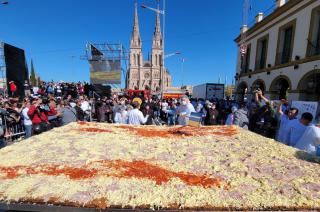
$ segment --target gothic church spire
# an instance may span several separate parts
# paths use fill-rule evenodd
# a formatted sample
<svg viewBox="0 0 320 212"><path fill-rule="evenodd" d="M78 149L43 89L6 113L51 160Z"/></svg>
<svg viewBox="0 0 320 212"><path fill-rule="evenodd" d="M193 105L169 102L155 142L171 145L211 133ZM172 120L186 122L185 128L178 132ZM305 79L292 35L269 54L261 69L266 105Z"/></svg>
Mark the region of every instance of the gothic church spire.
<svg viewBox="0 0 320 212"><path fill-rule="evenodd" d="M156 23L154 35L153 40L153 48L159 48L161 49L163 44L162 43L162 39L161 26L160 19L160 15L159 11L156 15ZM160 10L159 1L158 2L158 10Z"/></svg>
<svg viewBox="0 0 320 212"><path fill-rule="evenodd" d="M136 0L135 5L135 9L134 20L134 24L132 34L131 43L130 47L133 48L140 48L142 47L140 33L139 27L138 12L138 4Z"/></svg>

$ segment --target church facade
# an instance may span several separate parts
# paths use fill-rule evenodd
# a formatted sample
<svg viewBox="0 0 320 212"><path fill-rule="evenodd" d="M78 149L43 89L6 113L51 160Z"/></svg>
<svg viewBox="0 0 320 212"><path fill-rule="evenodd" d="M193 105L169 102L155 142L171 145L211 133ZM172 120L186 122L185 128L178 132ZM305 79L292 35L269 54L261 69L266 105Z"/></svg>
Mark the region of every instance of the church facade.
<svg viewBox="0 0 320 212"><path fill-rule="evenodd" d="M160 15L157 13L156 20L156 24L152 44L152 50L151 57L146 61L143 60L142 44L139 27L138 14L137 4L135 4L134 23L132 35L130 45L130 59L129 69L126 76L126 89L143 90L149 90L153 93L160 92L163 85L163 90L165 90L169 87L171 87L172 81L171 76L166 68L162 64L164 54L163 47L163 39L161 31Z"/></svg>

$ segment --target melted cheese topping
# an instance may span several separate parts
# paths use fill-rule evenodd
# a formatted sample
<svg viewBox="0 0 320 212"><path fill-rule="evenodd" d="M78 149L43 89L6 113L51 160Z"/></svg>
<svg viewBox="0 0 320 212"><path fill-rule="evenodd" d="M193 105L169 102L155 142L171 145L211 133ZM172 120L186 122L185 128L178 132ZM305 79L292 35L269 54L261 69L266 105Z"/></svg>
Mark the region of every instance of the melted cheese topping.
<svg viewBox="0 0 320 212"><path fill-rule="evenodd" d="M83 206L87 206L96 200L105 202L94 206L103 208L115 206L132 207L148 206L154 209L161 208L169 208L175 206L182 208L237 208L241 209L294 208L301 208L320 209L320 173L319 164L307 162L311 157L296 150L271 140L235 127L211 127L182 129L178 127L173 128L144 126L132 128L119 125L97 124L93 123L83 124L74 123L31 138L0 150L0 201L21 201L40 200L44 202L67 203ZM152 166L151 171L134 169L135 160ZM214 186L202 186L204 182L197 182L198 179L219 179L219 183ZM156 167L163 171L167 180L158 182L155 179L155 171ZM144 130L153 131L151 135L143 136ZM75 177L74 171L83 176ZM101 161L108 161L108 165L103 164ZM186 181L181 177L189 177ZM129 173L135 173L130 177Z"/></svg>

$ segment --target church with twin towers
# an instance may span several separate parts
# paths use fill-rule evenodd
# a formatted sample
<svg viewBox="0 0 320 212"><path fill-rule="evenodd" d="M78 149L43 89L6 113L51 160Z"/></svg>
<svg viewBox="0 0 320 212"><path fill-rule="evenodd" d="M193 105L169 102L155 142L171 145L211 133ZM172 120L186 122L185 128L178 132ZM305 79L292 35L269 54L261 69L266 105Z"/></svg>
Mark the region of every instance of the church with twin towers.
<svg viewBox="0 0 320 212"><path fill-rule="evenodd" d="M126 78L126 89L143 90L149 90L153 93L158 93L161 89L161 79L163 79L163 89L165 90L169 87L171 87L172 81L171 76L166 68L162 66L164 53L163 48L163 37L161 31L160 14L158 13L156 14L155 27L152 44L152 49L151 58L149 55L147 61L144 61L142 49L142 42L140 34L139 22L138 17L138 8L137 3L135 3L134 22L131 40L130 45L130 63Z"/></svg>

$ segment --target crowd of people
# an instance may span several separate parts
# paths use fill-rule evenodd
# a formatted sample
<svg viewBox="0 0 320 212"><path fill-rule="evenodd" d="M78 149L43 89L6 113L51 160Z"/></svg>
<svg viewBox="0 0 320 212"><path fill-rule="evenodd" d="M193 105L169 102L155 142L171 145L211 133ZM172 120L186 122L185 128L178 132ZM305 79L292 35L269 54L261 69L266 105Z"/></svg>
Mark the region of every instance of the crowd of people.
<svg viewBox="0 0 320 212"><path fill-rule="evenodd" d="M300 114L297 108L290 107L288 100L282 100L276 103L267 99L261 90L256 90L254 99L249 102L237 102L233 100L218 99L214 100L194 99L184 96L179 99L160 99L156 96L145 98L113 95L100 98L92 98L92 89L88 83L56 83L52 82L44 83L38 87L30 87L26 81L25 86L25 97L22 102L18 97L6 98L0 95L0 110L2 122L0 129L0 148L5 146L5 140L18 140L22 138L27 138L54 128L78 121L92 121L136 125L188 125L189 118L194 112L202 116L201 124L206 126L215 125L235 125L286 144L314 154L316 153L316 146L320 145L320 128L316 127L319 122L319 117L314 117L309 113Z"/></svg>

